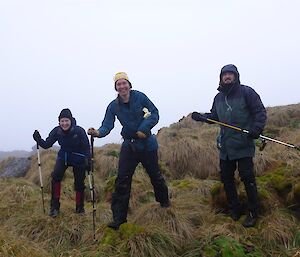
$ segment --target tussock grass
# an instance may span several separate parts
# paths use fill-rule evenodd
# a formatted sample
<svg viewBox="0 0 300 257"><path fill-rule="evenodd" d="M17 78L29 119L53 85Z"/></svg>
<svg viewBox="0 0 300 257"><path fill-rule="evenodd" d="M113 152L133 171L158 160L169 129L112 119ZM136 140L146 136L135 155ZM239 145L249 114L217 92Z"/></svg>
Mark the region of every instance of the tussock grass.
<svg viewBox="0 0 300 257"><path fill-rule="evenodd" d="M292 129L295 128L299 128L300 114L300 104L290 104L292 105L281 106L271 107L267 108L268 120L268 124L269 126L280 127L288 127Z"/></svg>
<svg viewBox="0 0 300 257"><path fill-rule="evenodd" d="M115 231L108 228L104 229L102 237L100 240L99 249L101 249L102 253L96 256L105 256L105 254L110 253L107 256L129 256L132 257L137 256L146 257L173 256L177 256L176 251L177 247L176 240L169 235L164 231L156 226L154 227L144 227L128 223L124 223L126 224L121 225L119 231Z"/></svg>
<svg viewBox="0 0 300 257"><path fill-rule="evenodd" d="M176 197L175 199L172 199L172 204L173 208L177 211L179 216L183 218L193 225L193 230L207 222L210 222L211 220L215 215L214 210L210 207L208 203L208 199L200 194L196 194L192 192L184 192Z"/></svg>
<svg viewBox="0 0 300 257"><path fill-rule="evenodd" d="M177 126L169 127L171 128L162 129L158 135L158 139L160 144L160 151L159 149L160 158L170 169L172 178L179 179L189 175L198 178L206 178L210 176L216 176L218 172L218 154L215 148L216 146L215 140L217 131L217 127L209 127L207 125L203 126L199 126L192 129L189 129L185 127L181 128ZM187 123L192 118L188 117L180 122ZM207 128L203 130L202 127L206 127Z"/></svg>
<svg viewBox="0 0 300 257"><path fill-rule="evenodd" d="M207 180L202 180L196 179L192 177L186 177L182 179L174 180L170 181L169 185L169 189L171 197L175 197L180 194L187 191L192 192L197 195L201 195L201 197L209 197L211 188L215 182L213 180L205 179Z"/></svg>
<svg viewBox="0 0 300 257"><path fill-rule="evenodd" d="M133 221L134 223L143 225L144 226L157 226L158 220L162 227L163 226L165 230L169 231L173 236L178 238L179 241L191 240L192 236L192 224L187 218L182 215L180 215L180 211L172 207L168 208L161 208L158 204L150 203L152 204L147 204L143 206L135 213Z"/></svg>
<svg viewBox="0 0 300 257"><path fill-rule="evenodd" d="M154 191L150 178L143 167L139 164L133 176L131 193L130 200L130 210L135 209L139 206L144 203L153 202L155 202Z"/></svg>
<svg viewBox="0 0 300 257"><path fill-rule="evenodd" d="M40 245L29 241L25 238L24 237L20 237L16 238L16 237L9 234L8 235L8 231L1 229L0 232L0 256L3 257L26 257L24 256L41 257L39 256L47 257L51 256L48 252L41 248Z"/></svg>
<svg viewBox="0 0 300 257"><path fill-rule="evenodd" d="M292 243L295 231L295 221L294 217L286 213L279 209L275 209L272 213L266 216L262 217L259 226L261 230L261 237L264 239L263 242L271 246L282 245L287 248Z"/></svg>
<svg viewBox="0 0 300 257"><path fill-rule="evenodd" d="M118 159L120 151L120 145L118 144L108 144L100 148L95 147L94 150L94 163L95 177L102 179L106 179L117 174L118 163Z"/></svg>

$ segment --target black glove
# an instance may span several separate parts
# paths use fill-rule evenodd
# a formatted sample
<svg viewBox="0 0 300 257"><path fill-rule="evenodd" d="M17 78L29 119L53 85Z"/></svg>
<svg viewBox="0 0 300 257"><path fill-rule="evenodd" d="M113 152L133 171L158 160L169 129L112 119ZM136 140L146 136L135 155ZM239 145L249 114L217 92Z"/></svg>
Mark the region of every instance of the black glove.
<svg viewBox="0 0 300 257"><path fill-rule="evenodd" d="M207 118L202 114L197 112L193 112L191 118L192 116L192 119L196 121L207 122Z"/></svg>
<svg viewBox="0 0 300 257"><path fill-rule="evenodd" d="M33 138L38 144L41 139L41 136L38 130L35 130L33 134Z"/></svg>
<svg viewBox="0 0 300 257"><path fill-rule="evenodd" d="M257 139L259 138L262 131L261 130L256 128L253 128L249 130L249 137L251 137L253 139Z"/></svg>
<svg viewBox="0 0 300 257"><path fill-rule="evenodd" d="M85 161L85 167L88 172L92 171L91 170L91 164L92 166L91 162L91 158L86 158Z"/></svg>

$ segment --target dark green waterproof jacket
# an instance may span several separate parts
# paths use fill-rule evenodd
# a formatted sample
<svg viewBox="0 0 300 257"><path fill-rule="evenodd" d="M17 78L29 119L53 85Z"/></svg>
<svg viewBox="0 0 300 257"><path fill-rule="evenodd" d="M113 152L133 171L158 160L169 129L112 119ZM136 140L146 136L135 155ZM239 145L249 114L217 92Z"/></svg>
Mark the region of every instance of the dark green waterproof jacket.
<svg viewBox="0 0 300 257"><path fill-rule="evenodd" d="M260 134L263 130L266 122L266 110L258 94L250 87L236 83L232 85L222 86L218 87L219 93L215 96L211 112L212 113L206 113L205 116L212 119L238 127L243 129L259 131ZM220 152L220 159L225 160L234 160L246 157L253 157L255 153L255 147L254 140L249 135L227 127L221 126L220 133L217 139Z"/></svg>

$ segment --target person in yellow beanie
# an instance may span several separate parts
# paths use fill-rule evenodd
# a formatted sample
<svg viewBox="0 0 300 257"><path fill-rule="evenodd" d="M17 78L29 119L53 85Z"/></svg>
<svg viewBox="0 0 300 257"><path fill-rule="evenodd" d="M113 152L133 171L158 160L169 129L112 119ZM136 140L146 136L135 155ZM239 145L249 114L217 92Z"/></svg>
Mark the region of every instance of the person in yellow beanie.
<svg viewBox="0 0 300 257"><path fill-rule="evenodd" d="M113 221L107 225L116 230L117 230L121 224L127 222L127 216L131 186L132 179L135 169L139 163L142 163L151 180L154 190L156 202L159 202L161 207L168 208L170 204L166 182L159 169L157 152L158 148L158 144L155 136L151 133L151 129L158 123L159 117L158 109L155 106L145 94L136 90L132 90L132 85L126 72L117 72L114 77L114 87L118 94L117 98L112 101L108 106L102 124L99 129L89 128L87 134L101 138L107 136L114 127L115 117L119 120L122 126L121 134L124 140L121 149L119 160L118 175L115 182L115 189L112 198L111 208L113 215Z"/></svg>

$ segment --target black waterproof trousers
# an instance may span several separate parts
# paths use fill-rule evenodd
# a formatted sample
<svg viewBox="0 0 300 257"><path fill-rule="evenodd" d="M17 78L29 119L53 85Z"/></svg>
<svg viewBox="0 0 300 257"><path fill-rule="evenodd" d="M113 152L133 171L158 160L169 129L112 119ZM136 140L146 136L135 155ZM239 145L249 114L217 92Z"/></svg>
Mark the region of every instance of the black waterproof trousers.
<svg viewBox="0 0 300 257"><path fill-rule="evenodd" d="M113 214L113 218L114 222L119 223L126 222L131 188L132 177L137 166L141 162L146 171L149 176L154 189L155 197L156 201L162 204L169 202L168 189L164 178L161 173L159 169L158 162L157 150L153 151L145 151L139 152L129 145L122 145L120 155L119 162L118 175L115 182L115 190L112 196L112 200L111 207Z"/></svg>
<svg viewBox="0 0 300 257"><path fill-rule="evenodd" d="M238 167L239 175L244 184L247 195L248 201L248 208L252 213L257 214L258 204L257 190L255 176L254 172L253 157L248 157L235 160L220 160L221 177L221 181L223 182L228 202L231 209L235 212L241 212L241 207L236 188L235 183L234 174L237 167Z"/></svg>
<svg viewBox="0 0 300 257"><path fill-rule="evenodd" d="M58 209L59 209L60 205L59 200L60 198L61 182L64 176L65 172L68 167L64 162L65 161L57 159L56 162L54 169L51 175L52 177L52 183L51 181L52 187L51 208ZM76 206L79 205L83 205L84 197L84 193L85 187L84 183L85 177L85 167L84 165L82 166L73 166L74 182L74 188L76 192Z"/></svg>

